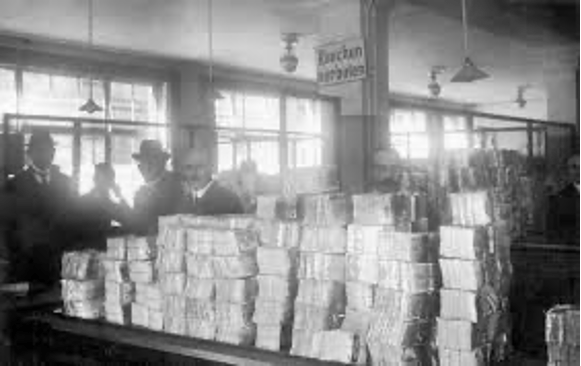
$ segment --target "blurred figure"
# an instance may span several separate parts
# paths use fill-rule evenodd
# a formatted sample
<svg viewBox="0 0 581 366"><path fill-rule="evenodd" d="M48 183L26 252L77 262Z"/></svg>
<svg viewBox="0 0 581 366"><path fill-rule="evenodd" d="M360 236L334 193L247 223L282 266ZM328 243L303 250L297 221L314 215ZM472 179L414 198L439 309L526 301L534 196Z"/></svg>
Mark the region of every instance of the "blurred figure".
<svg viewBox="0 0 581 366"><path fill-rule="evenodd" d="M36 130L30 138L27 153L30 161L27 167L7 182L7 192L13 199L22 203L23 209L14 213L8 228L8 241L11 255L10 278L14 281L40 283L49 285L54 284L60 279L60 265L62 252L72 245L74 238L71 230L71 221L77 196L70 178L60 172L57 166L52 165L55 154L55 144L49 132L45 130Z"/></svg>
<svg viewBox="0 0 581 366"><path fill-rule="evenodd" d="M181 206L181 212L199 215L211 215L242 214L244 211L239 198L236 194L221 185L213 179L211 160L209 152L203 149L192 149L184 154L180 162L179 167L182 180L182 189L186 198Z"/></svg>
<svg viewBox="0 0 581 366"><path fill-rule="evenodd" d="M259 175L255 161L249 160L243 162L240 166L238 173L237 192L243 207L245 213L252 214L256 213L257 201L257 194L259 182Z"/></svg>
<svg viewBox="0 0 581 366"><path fill-rule="evenodd" d="M157 232L157 221L160 216L176 214L183 199L181 185L177 176L173 173L167 170L166 166L170 156L163 148L160 142L156 140L142 140L139 151L132 155L146 183L137 191L134 200L134 215L132 219L132 224L133 230L143 234L149 234Z"/></svg>
<svg viewBox="0 0 581 366"><path fill-rule="evenodd" d="M580 173L579 166L579 154L577 153L569 158L567 162L567 182L566 186L550 199L548 216L549 230L551 238L558 240L563 244L575 244L579 245L579 190Z"/></svg>
<svg viewBox="0 0 581 366"><path fill-rule="evenodd" d="M378 150L374 155L373 159L372 186L370 189L381 193L396 193L400 191L402 187L402 182L404 174L401 158L395 149L390 148L383 150Z"/></svg>
<svg viewBox="0 0 581 366"><path fill-rule="evenodd" d="M96 249L104 249L107 237L114 234L119 231L119 227L114 226L113 222L127 225L131 210L128 204L124 199L121 193L120 189L115 180L115 172L112 166L106 162L95 165L94 178L94 188L89 192L81 197L80 206L80 210L82 214L81 223L79 229L82 239L81 241Z"/></svg>

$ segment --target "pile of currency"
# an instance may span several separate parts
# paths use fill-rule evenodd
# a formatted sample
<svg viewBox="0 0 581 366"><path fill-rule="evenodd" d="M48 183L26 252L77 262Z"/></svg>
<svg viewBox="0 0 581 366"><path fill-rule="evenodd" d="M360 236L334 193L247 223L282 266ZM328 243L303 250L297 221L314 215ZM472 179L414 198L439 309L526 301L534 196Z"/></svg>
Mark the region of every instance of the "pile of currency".
<svg viewBox="0 0 581 366"><path fill-rule="evenodd" d="M349 201L346 196L338 195L309 196L304 200L303 213L303 228L300 246L298 273L299 284L295 304L291 354L308 357L320 357L319 350L314 342L316 334L321 331L339 329L345 310L345 254L347 246L347 234L346 227L350 216Z"/></svg>
<svg viewBox="0 0 581 366"><path fill-rule="evenodd" d="M104 255L103 265L105 276L105 291L104 314L106 320L113 323L122 324L130 324L131 320L131 304L134 300L134 283L130 281L127 259L127 237L117 237L107 239L107 249Z"/></svg>
<svg viewBox="0 0 581 366"><path fill-rule="evenodd" d="M571 366L580 364L580 319L579 306L558 306L547 312L546 325L546 338L548 354L548 366Z"/></svg>
<svg viewBox="0 0 581 366"><path fill-rule="evenodd" d="M428 230L428 200L425 194L412 194L408 193L394 194L378 194L373 193L369 194L354 195L352 199L353 203L353 222L363 225L379 225L392 227L394 231L409 232L424 232Z"/></svg>
<svg viewBox="0 0 581 366"><path fill-rule="evenodd" d="M508 319L509 315L508 300L511 273L508 234L499 226L494 226L490 224L486 226L442 226L440 232L440 261L443 285L440 296L440 317L438 321L437 341L441 365L456 365L459 359L468 364L487 364L495 360L500 360L506 357L509 333Z"/></svg>
<svg viewBox="0 0 581 366"><path fill-rule="evenodd" d="M257 325L256 347L277 351L290 349L293 314L293 307L297 289L297 281L298 249L300 233L300 227L298 223L290 221L271 220L263 221L260 233L261 246L257 250L257 259L259 272L258 279L258 295L253 320Z"/></svg>
<svg viewBox="0 0 581 366"><path fill-rule="evenodd" d="M62 297L64 305L64 311L66 315L87 319L97 319L102 315L104 290L102 261L101 254L92 250L72 252L65 253L62 258L61 280L62 288Z"/></svg>

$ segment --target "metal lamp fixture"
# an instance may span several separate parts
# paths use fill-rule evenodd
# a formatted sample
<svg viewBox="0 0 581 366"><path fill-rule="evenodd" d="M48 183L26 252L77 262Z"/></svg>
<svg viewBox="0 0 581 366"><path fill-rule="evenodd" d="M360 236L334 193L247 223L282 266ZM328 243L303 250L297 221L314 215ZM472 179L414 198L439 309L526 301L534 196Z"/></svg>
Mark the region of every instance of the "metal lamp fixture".
<svg viewBox="0 0 581 366"><path fill-rule="evenodd" d="M477 67L469 56L468 39L468 32L469 34L467 15L466 0L462 0L462 21L464 41L464 52L465 58L462 67L454 76L451 80L451 82L460 83L467 83L479 80L488 78L490 76L488 74Z"/></svg>
<svg viewBox="0 0 581 366"><path fill-rule="evenodd" d="M93 86L93 77L92 72L89 72L89 95L88 99L78 110L90 114L94 114L92 113L103 111L103 107L102 107L94 101ZM88 47L91 51L93 47L93 0L88 0Z"/></svg>
<svg viewBox="0 0 581 366"><path fill-rule="evenodd" d="M432 97L437 98L441 95L442 88L440 84L437 79L438 75L442 73L445 69L445 67L443 66L433 66L429 74L430 81L427 87Z"/></svg>
<svg viewBox="0 0 581 366"><path fill-rule="evenodd" d="M298 66L299 62L298 58L295 53L295 47L298 42L298 33L285 33L282 35L282 39L284 47L284 53L280 59L280 64L284 71L291 73L295 72Z"/></svg>

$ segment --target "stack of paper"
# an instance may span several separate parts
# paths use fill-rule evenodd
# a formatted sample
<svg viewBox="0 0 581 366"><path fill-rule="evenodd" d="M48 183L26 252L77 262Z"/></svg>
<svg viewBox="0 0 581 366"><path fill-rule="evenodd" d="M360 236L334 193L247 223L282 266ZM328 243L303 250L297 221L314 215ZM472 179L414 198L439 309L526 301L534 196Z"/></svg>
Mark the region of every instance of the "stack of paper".
<svg viewBox="0 0 581 366"><path fill-rule="evenodd" d="M549 364L550 366L565 365L578 365L580 361L580 348L579 344L580 340L580 320L579 307L569 306L558 306L547 312L546 327L546 336Z"/></svg>
<svg viewBox="0 0 581 366"><path fill-rule="evenodd" d="M308 226L331 227L343 226L347 225L350 221L351 212L350 208L351 204L349 198L343 194L328 194L324 195L312 195L303 197L302 206L302 213L303 223Z"/></svg>
<svg viewBox="0 0 581 366"><path fill-rule="evenodd" d="M64 254L62 260L62 295L65 314L86 319L95 319L100 317L103 312L104 290L104 276L102 262L102 254L95 251L89 250L88 251L70 252Z"/></svg>

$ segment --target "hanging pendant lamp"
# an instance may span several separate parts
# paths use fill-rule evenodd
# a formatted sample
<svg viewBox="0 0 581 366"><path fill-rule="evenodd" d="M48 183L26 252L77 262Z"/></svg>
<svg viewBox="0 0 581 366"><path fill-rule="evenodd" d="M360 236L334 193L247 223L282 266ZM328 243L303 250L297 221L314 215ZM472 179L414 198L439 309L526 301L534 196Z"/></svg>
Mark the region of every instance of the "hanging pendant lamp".
<svg viewBox="0 0 581 366"><path fill-rule="evenodd" d="M208 37L208 47L209 69L208 78L209 90L208 95L211 101L219 100L224 98L222 94L217 90L216 90L214 85L213 54L213 11L212 0L208 0Z"/></svg>
<svg viewBox="0 0 581 366"><path fill-rule="evenodd" d="M451 82L460 83L467 83L483 79L489 78L489 75L485 72L478 68L469 56L468 37L468 33L469 33L467 17L466 0L462 0L462 20L464 43L464 52L465 58L462 67L454 76L451 80Z"/></svg>
<svg viewBox="0 0 581 366"><path fill-rule="evenodd" d="M93 86L93 77L92 72L89 72L89 96L87 100L78 110L90 114L103 111L103 107L102 107L94 101ZM88 49L91 51L93 47L93 0L88 0Z"/></svg>

